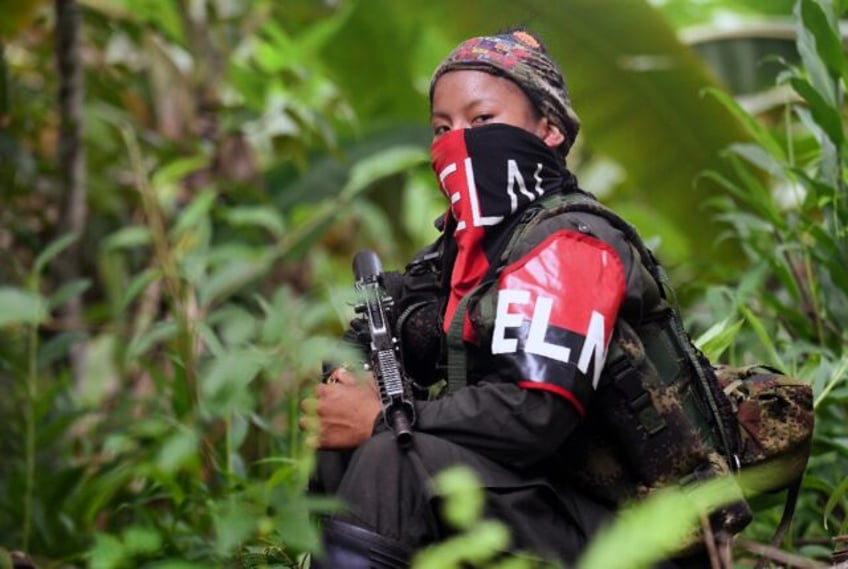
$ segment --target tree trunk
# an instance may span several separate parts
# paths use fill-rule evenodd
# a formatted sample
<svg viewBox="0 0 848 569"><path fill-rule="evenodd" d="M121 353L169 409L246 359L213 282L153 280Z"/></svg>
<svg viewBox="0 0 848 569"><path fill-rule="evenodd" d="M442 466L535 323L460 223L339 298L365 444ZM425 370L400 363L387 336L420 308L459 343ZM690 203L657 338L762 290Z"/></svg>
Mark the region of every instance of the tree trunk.
<svg viewBox="0 0 848 569"><path fill-rule="evenodd" d="M4 129L7 127L9 119L9 106L8 88L7 69L5 59L5 43L0 39L0 129Z"/></svg>
<svg viewBox="0 0 848 569"><path fill-rule="evenodd" d="M56 273L61 284L78 279L81 275L83 243L82 236L85 229L87 214L85 151L82 143L84 86L79 44L80 26L79 8L76 0L55 0L56 23L55 34L55 47L59 89L58 96L60 127L57 152L60 181L61 205L57 236L76 234L78 238L57 260ZM83 299L78 295L71 299L63 309L62 318L65 331L84 331ZM71 355L75 385L79 385L85 375L86 361L85 344L79 343L72 348Z"/></svg>

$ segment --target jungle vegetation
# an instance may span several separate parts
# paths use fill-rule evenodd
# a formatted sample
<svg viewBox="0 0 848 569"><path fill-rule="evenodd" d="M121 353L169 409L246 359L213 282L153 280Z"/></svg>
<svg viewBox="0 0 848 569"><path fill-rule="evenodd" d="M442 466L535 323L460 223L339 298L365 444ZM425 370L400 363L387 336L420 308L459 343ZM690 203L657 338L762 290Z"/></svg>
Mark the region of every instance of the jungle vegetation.
<svg viewBox="0 0 848 569"><path fill-rule="evenodd" d="M0 21L0 530L0 567L9 567L11 550L27 552L40 568L221 568L252 553L272 564L302 565L317 546L315 515L340 506L305 492L314 457L310 434L298 430L299 400L309 392L351 315L351 258L358 249L373 248L394 269L437 234L431 222L445 209L429 170L428 74L460 39L522 23L539 32L565 71L583 130L568 163L586 186L635 224L666 264L684 307L688 328L715 362L770 364L814 386L817 431L791 532L777 549L767 545L782 512L783 494L757 496L755 520L723 554L733 566L749 566L757 556L797 567L826 567L845 549L848 457L848 247L844 97L848 70L840 27L845 0L609 0L443 1L335 0L1 0ZM596 568L643 567L668 552L679 529L699 523L693 499L671 494L632 512L593 545L579 567ZM462 541L422 554L417 567L456 567L458 552L475 552L475 566L488 567L503 530L474 519L475 484L459 471L439 483L456 502ZM720 501L722 489L709 487L701 498Z"/></svg>

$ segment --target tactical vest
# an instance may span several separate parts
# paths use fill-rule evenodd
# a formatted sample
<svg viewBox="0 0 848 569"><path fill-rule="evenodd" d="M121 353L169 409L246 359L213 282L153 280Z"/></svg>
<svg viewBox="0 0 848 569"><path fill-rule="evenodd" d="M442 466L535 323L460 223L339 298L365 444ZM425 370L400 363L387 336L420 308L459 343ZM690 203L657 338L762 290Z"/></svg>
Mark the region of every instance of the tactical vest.
<svg viewBox="0 0 848 569"><path fill-rule="evenodd" d="M646 247L634 228L587 193L576 192L550 195L529 206L522 216L497 266L478 288L466 295L456 311L447 337L449 389L454 390L466 384L467 352L462 339L462 324L466 311L494 311L495 301L483 299L502 269L514 261L514 248L534 226L553 216L582 212L602 217L623 234L635 253L634 260L645 268L656 285L657 294L649 310L636 322L619 317L614 328L599 387L584 419L557 455L564 460L557 472L577 488L615 507L643 497L661 487L686 484L733 473L739 465L739 435L732 407L717 380L712 366L693 344L684 329L668 279L651 251ZM736 534L749 523L753 516L739 489L739 501L709 515L714 529ZM493 322L494 313L481 316Z"/></svg>

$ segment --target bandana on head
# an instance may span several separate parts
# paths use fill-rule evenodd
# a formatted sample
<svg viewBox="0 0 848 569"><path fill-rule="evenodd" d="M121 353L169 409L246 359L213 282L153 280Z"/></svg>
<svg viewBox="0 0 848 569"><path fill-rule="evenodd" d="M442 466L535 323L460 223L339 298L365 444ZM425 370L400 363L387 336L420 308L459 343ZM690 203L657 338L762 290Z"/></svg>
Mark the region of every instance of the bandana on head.
<svg viewBox="0 0 848 569"><path fill-rule="evenodd" d="M565 136L565 140L559 149L563 157L567 154L579 131L579 119L573 110L562 73L548 55L540 41L527 31L517 30L505 34L472 38L460 44L435 70L430 85L430 103L437 79L449 71L466 69L483 71L508 78L516 83L539 109Z"/></svg>
<svg viewBox="0 0 848 569"><path fill-rule="evenodd" d="M568 174L563 168L555 153L536 136L520 128L504 124L493 124L470 129L452 131L434 142L431 149L433 167L443 192L451 204L448 213L456 222L453 236L458 251L451 275L450 292L444 320L445 332L449 328L453 315L460 300L478 285L499 256L499 225L513 214L544 195L561 190L566 184ZM470 329L467 321L465 327L467 337Z"/></svg>

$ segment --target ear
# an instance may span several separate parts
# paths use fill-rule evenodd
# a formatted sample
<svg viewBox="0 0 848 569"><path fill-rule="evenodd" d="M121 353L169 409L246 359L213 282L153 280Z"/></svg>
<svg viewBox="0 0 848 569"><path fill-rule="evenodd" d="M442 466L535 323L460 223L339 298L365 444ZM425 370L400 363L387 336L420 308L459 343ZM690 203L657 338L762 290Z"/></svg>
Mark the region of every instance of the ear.
<svg viewBox="0 0 848 569"><path fill-rule="evenodd" d="M544 132L541 138L546 145L551 148L556 148L562 144L565 140L565 136L558 127L552 124L551 121L545 118Z"/></svg>

